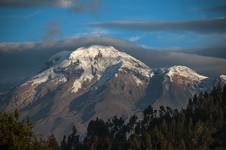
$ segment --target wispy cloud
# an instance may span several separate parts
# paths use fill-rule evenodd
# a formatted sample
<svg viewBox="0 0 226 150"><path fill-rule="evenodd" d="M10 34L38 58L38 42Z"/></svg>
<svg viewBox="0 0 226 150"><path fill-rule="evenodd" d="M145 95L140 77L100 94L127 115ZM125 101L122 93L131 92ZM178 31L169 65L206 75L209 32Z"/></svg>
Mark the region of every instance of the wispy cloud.
<svg viewBox="0 0 226 150"><path fill-rule="evenodd" d="M210 33L226 33L226 18L215 18L213 19L194 20L188 21L164 21L160 22L154 21L125 21L127 20L122 21L102 22L100 22L89 24L89 26L96 27L115 28L125 29L130 30L135 30L154 31L191 31L193 32L205 34Z"/></svg>
<svg viewBox="0 0 226 150"><path fill-rule="evenodd" d="M79 13L86 12L97 12L99 8L101 0L90 0L86 1L80 0L0 0L0 6L18 7L24 8L35 7L40 7L44 6L53 7L57 7L69 9Z"/></svg>
<svg viewBox="0 0 226 150"><path fill-rule="evenodd" d="M6 52L11 53L23 51L31 51L51 49L56 49L63 50L61 49L68 50L72 50L81 46L85 46L86 43L94 43L94 45L100 43L104 44L104 45L108 43L112 43L120 41L120 40L117 41L112 38L107 36L96 35L92 34L94 35L83 33L85 34L79 34L75 35L72 37L70 37L60 40L57 39L45 40L38 42L0 42L0 53L3 52L3 53Z"/></svg>
<svg viewBox="0 0 226 150"><path fill-rule="evenodd" d="M103 36L112 34L113 33L109 31L109 30L101 28L87 28L85 31L73 34L73 35L69 37L71 38L77 38L85 36ZM67 36L66 38L68 38Z"/></svg>
<svg viewBox="0 0 226 150"><path fill-rule="evenodd" d="M141 39L143 36L141 36L135 35L137 36L133 36L129 37L129 41L134 42L135 42Z"/></svg>
<svg viewBox="0 0 226 150"><path fill-rule="evenodd" d="M42 13L44 12L41 10L37 10L39 11L34 11L33 13L22 15L0 15L0 18L5 18L20 19L30 19L41 14Z"/></svg>
<svg viewBox="0 0 226 150"><path fill-rule="evenodd" d="M98 35L104 35L109 34L109 31L105 29L100 28L96 28L94 29L89 33L87 34Z"/></svg>

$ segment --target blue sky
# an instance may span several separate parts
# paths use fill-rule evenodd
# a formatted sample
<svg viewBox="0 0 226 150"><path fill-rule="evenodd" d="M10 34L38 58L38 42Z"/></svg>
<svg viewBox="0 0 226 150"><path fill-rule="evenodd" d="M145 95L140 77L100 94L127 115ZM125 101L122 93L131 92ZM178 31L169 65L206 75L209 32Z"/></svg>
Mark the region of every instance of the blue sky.
<svg viewBox="0 0 226 150"><path fill-rule="evenodd" d="M47 38L57 39L72 38L92 34L105 35L127 40L129 40L145 47L166 48L177 47L175 48L200 47L209 44L223 43L224 39L226 41L226 33L201 33L183 30L176 31L166 30L143 30L138 28L134 29L130 29L100 26L90 26L90 24L96 23L120 21L149 22L157 22L161 21L168 22L174 22L200 20L220 18L225 17L226 13L221 11L212 11L214 7L225 6L226 0L146 0L91 0L79 1L77 0L73 3L80 2L86 9L79 11L72 10L69 5L66 6L61 4L61 0L56 0L59 4L41 3L29 3L29 5L24 2L20 4L14 0L11 2L4 2L4 0L0 4L0 42L36 42L45 40ZM97 6L93 7L93 2L94 1Z"/></svg>

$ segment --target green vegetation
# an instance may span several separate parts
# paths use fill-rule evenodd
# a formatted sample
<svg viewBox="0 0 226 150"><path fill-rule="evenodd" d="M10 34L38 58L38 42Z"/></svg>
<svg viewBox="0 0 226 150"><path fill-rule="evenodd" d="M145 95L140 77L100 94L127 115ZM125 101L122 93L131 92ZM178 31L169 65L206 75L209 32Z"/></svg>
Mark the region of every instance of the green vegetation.
<svg viewBox="0 0 226 150"><path fill-rule="evenodd" d="M19 120L19 113L20 112L16 111L13 113L5 113L1 112L0 115L0 150L59 150L58 145L54 136L52 135L47 138L47 140L38 137L33 135L32 130L32 125L27 118L27 120Z"/></svg>
<svg viewBox="0 0 226 150"><path fill-rule="evenodd" d="M64 136L58 147L58 145L53 135L48 138L47 140L39 139L32 134L32 125L27 121L18 121L18 113L11 114L1 113L0 116L0 149L32 149L77 150L157 150L197 150L220 149L226 149L226 85L223 89L219 86L214 88L210 93L202 93L190 100L186 108L179 111L163 106L157 111L150 106L143 111L143 118L138 118L136 115L132 116L126 121L121 118L115 117L106 121L98 118L90 122L87 128L87 134L83 139L78 135L75 127L73 127L73 132L68 136Z"/></svg>

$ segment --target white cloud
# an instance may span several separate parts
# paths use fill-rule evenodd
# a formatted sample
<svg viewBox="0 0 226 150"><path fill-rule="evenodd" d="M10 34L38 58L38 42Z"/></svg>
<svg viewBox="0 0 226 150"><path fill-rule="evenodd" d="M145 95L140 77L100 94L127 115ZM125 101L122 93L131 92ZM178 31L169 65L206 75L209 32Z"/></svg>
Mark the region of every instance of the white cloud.
<svg viewBox="0 0 226 150"><path fill-rule="evenodd" d="M90 33L90 34L99 35L104 35L109 34L109 31L105 29L97 28L98 29L93 29Z"/></svg>
<svg viewBox="0 0 226 150"><path fill-rule="evenodd" d="M128 40L132 42L134 42L139 40L144 36L136 36L138 35L129 37L129 39Z"/></svg>
<svg viewBox="0 0 226 150"><path fill-rule="evenodd" d="M69 37L71 38L77 38L89 35L93 36L92 35L96 36L103 35L109 35L110 33L111 32L105 29L97 28L93 28L95 29L88 29L88 31L87 31L76 33L73 35ZM67 38L68 38L68 37L64 37Z"/></svg>

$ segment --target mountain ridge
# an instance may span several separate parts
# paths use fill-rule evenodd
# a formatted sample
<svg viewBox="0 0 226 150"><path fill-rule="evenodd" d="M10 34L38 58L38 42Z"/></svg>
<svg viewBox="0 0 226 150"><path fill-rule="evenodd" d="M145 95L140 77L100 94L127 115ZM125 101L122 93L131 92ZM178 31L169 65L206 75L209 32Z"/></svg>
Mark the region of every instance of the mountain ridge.
<svg viewBox="0 0 226 150"><path fill-rule="evenodd" d="M3 110L9 111L18 108L22 111L23 117L30 117L35 124L35 132L46 135L50 132L55 133L58 137L67 132L74 122L81 133L83 133L89 121L97 116L106 119L115 115L128 117L135 112L139 112L146 106L151 104L157 108L161 105L169 106L175 108L181 108L187 104L189 98L203 90L203 84L207 85L205 81L210 79L205 76L200 75L191 69L185 66L175 66L168 68L161 68L157 70L152 69L140 61L124 52L121 52L112 47L95 45L87 48L80 48L69 52L65 51L56 54L50 58L47 68L16 88L11 94L11 99ZM161 92L155 95L156 91ZM148 96L148 92L153 94ZM180 100L175 98L180 96Z"/></svg>

